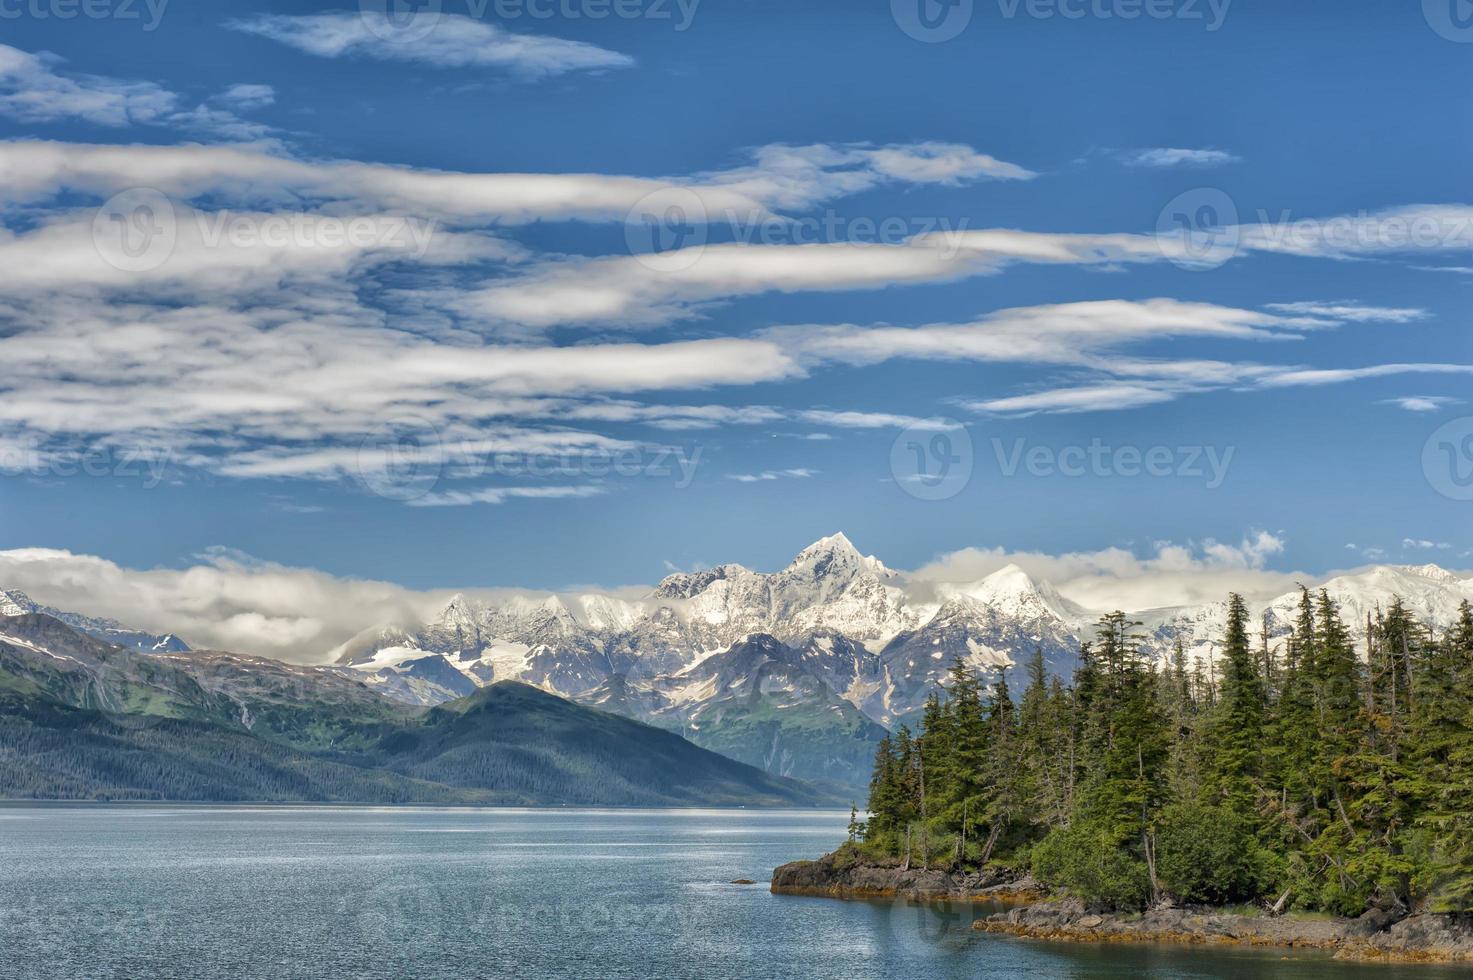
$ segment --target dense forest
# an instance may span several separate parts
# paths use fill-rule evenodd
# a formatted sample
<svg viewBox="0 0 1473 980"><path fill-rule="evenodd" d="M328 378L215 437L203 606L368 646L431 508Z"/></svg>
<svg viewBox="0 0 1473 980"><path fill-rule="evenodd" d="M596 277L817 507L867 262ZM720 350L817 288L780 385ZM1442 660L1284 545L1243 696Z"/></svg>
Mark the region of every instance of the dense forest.
<svg viewBox="0 0 1473 980"><path fill-rule="evenodd" d="M1016 868L1100 906L1125 909L1163 904L1258 904L1276 913L1298 908L1352 916L1374 906L1400 910L1473 911L1473 613L1464 601L1456 625L1439 637L1396 602L1368 622L1365 648L1358 651L1329 594L1303 592L1293 633L1277 645L1253 635L1244 601L1232 595L1225 635L1211 664L1191 663L1180 646L1168 664L1150 663L1139 651L1138 625L1119 612L1103 616L1070 684L1047 675L1040 654L1031 660L1020 696L1004 674L987 683L957 662L944 689L931 697L918 733L901 728L878 748L866 823L852 822L852 844L871 856L951 869L990 865Z"/></svg>

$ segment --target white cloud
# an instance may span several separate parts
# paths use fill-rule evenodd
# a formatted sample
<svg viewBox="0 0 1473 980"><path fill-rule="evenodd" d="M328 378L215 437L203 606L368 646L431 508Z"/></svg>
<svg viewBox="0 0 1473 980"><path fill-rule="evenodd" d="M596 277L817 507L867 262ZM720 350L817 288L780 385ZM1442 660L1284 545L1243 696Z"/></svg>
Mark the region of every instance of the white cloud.
<svg viewBox="0 0 1473 980"><path fill-rule="evenodd" d="M895 428L911 428L942 431L958 428L958 423L944 419L931 417L927 418L881 412L843 411L814 409L795 412L795 418L800 421L816 425L858 429Z"/></svg>
<svg viewBox="0 0 1473 980"><path fill-rule="evenodd" d="M224 550L213 551L185 569L131 570L102 558L60 550L33 548L0 551L0 581L56 608L119 619L139 629L180 634L195 648L214 648L309 663L372 623L421 621L434 611L439 594L414 592L391 583L338 578L322 571L256 562Z"/></svg>
<svg viewBox="0 0 1473 980"><path fill-rule="evenodd" d="M1269 532L1254 531L1235 544L1208 539L1184 544L1156 541L1145 558L1124 547L1053 555L1036 552L1013 552L1002 549L965 548L941 556L911 574L918 583L960 583L976 581L1010 564L1017 564L1036 579L1050 582L1065 596L1087 608L1139 610L1219 601L1233 590L1251 600L1273 598L1294 588L1297 582L1313 582L1319 579L1301 573L1268 571L1267 560L1283 551L1283 538Z"/></svg>
<svg viewBox="0 0 1473 980"><path fill-rule="evenodd" d="M1162 298L1137 301L1103 300L1003 309L969 323L924 325L918 327L815 325L775 328L764 334L789 346L810 361L868 365L896 358L1095 365L1104 351L1124 344L1175 337L1193 336L1256 340L1295 338L1306 322L1250 310Z"/></svg>
<svg viewBox="0 0 1473 980"><path fill-rule="evenodd" d="M1193 149L1160 147L1134 150L1121 154L1121 159L1129 165L1150 168L1168 168L1181 166L1194 167L1210 167L1239 162L1240 158L1228 152L1212 149Z"/></svg>
<svg viewBox="0 0 1473 980"><path fill-rule="evenodd" d="M762 471L758 473L727 474L727 478L740 483L749 483L768 482L786 479L805 479L818 475L818 471L808 468L790 468L786 469Z"/></svg>
<svg viewBox="0 0 1473 980"><path fill-rule="evenodd" d="M1473 206L1458 204L1420 204L1321 218L1284 214L1282 218L1243 225L1238 230L1242 249L1310 257L1345 259L1423 252L1466 251L1473 247Z"/></svg>
<svg viewBox="0 0 1473 980"><path fill-rule="evenodd" d="M105 196L130 187L152 187L177 198L192 199L206 195L249 205L345 201L370 209L401 210L448 221L518 223L544 219L622 221L643 202L697 200L687 217L693 221L761 221L781 209L804 209L838 196L859 193L890 182L921 183L991 177L1006 178L1026 171L966 147L948 144L767 146L752 150L750 164L678 177L652 178L589 173L464 173L351 161L312 161L291 156L274 146L114 146L20 140L0 143L0 201L35 202L68 190ZM952 161L937 169L937 160Z"/></svg>
<svg viewBox="0 0 1473 980"><path fill-rule="evenodd" d="M921 233L898 245L849 241L779 245L715 244L662 253L658 264L642 256L551 259L467 297L461 304L466 313L537 328L584 324L656 325L698 314L704 306L738 297L773 293L875 289L893 286L941 282L995 272L1013 263L1096 265L1164 260L1155 237L1119 235L1057 235L1004 230Z"/></svg>
<svg viewBox="0 0 1473 980"><path fill-rule="evenodd" d="M412 506L430 507L463 506L478 504L499 505L513 499L578 499L596 496L606 492L603 488L587 485L571 486L503 487L490 487L464 491L454 490L428 493L407 501Z"/></svg>
<svg viewBox="0 0 1473 980"><path fill-rule="evenodd" d="M1057 388L1031 393L964 403L967 407L979 412L1026 415L1042 412L1068 414L1086 412L1124 410L1173 400L1177 394L1166 388L1140 384L1111 384L1107 383L1069 388Z"/></svg>
<svg viewBox="0 0 1473 980"><path fill-rule="evenodd" d="M1266 308L1277 312L1294 315L1300 315L1355 322L1376 322L1407 323L1427 318L1430 314L1423 308L1390 308L1365 305L1353 300L1334 301L1306 301L1268 304Z"/></svg>
<svg viewBox="0 0 1473 980"><path fill-rule="evenodd" d="M225 548L213 548L185 568L130 569L99 557L42 547L0 551L0 588L24 590L40 603L90 615L111 617L142 630L177 633L196 648L214 648L303 662L323 662L326 654L366 628L388 623L411 626L428 620L458 591L474 599L494 600L528 591L508 589L442 589L417 591L387 582L338 577L322 571L264 562ZM1154 542L1138 551L1125 547L1057 554L972 547L946 553L904 577L905 589L921 599L945 586L970 584L1012 563L1087 609L1136 611L1221 601L1231 591L1253 601L1275 598L1304 584L1312 587L1339 573L1313 574L1268 569L1269 562L1284 553L1282 536L1255 530L1238 541ZM1442 542L1407 539L1403 546L1448 550ZM1346 546L1372 562L1384 558L1384 551ZM783 470L749 475L751 482L783 479ZM648 594L648 587L636 586L617 591L631 597Z"/></svg>
<svg viewBox="0 0 1473 980"><path fill-rule="evenodd" d="M61 59L49 54L34 54L0 43L0 114L27 123L49 123L75 119L115 129L137 125L166 126L225 139L245 140L262 139L272 132L270 127L246 121L236 113L267 107L275 97L269 86L238 84L195 108L181 108L182 96L154 83L59 71Z"/></svg>
<svg viewBox="0 0 1473 980"><path fill-rule="evenodd" d="M1396 405L1404 410L1419 413L1429 413L1438 411L1442 408L1450 405L1461 404L1461 399L1446 396L1434 396L1420 395L1418 396L1406 396L1383 400L1379 404Z"/></svg>
<svg viewBox="0 0 1473 980"><path fill-rule="evenodd" d="M1420 539L1404 538L1401 543L1402 547L1407 549L1430 550L1451 550L1451 545L1446 542L1436 542L1425 539Z"/></svg>
<svg viewBox="0 0 1473 980"><path fill-rule="evenodd" d="M221 103L242 110L250 110L268 107L274 104L276 96L274 88L270 85L242 83L231 86L215 98Z"/></svg>
<svg viewBox="0 0 1473 980"><path fill-rule="evenodd" d="M512 33L494 25L460 15L436 12L417 11L408 22L390 24L387 14L337 12L306 15L264 15L228 22L227 27L264 37L321 58L362 57L380 60L412 62L445 69L496 68L535 78L559 75L575 71L594 71L633 66L634 58L582 42L552 37ZM383 23L371 22L373 17L382 17Z"/></svg>
<svg viewBox="0 0 1473 980"><path fill-rule="evenodd" d="M33 54L0 44L0 113L23 122L51 122L74 118L109 127L156 123L177 109L178 95L150 82L131 82L91 75L65 76L55 70L61 59L54 56Z"/></svg>
<svg viewBox="0 0 1473 980"><path fill-rule="evenodd" d="M1341 369L1308 369L1283 371L1261 379L1258 384L1266 387L1315 386L1407 374L1432 374L1473 375L1473 364L1435 363L1393 363Z"/></svg>

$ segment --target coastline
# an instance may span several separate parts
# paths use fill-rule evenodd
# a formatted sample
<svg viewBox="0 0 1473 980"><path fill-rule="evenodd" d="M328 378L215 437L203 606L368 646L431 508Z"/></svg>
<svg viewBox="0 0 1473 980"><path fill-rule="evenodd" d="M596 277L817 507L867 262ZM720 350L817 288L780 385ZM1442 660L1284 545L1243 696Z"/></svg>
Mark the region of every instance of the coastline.
<svg viewBox="0 0 1473 980"><path fill-rule="evenodd" d="M1039 901L1045 898L1045 889L1031 878L1003 871L957 873L915 867L905 868L898 863L880 864L857 860L854 855L836 851L813 861L792 861L773 871L770 889L774 894L801 895L845 899L902 898L920 901L942 900L1020 904Z"/></svg>
<svg viewBox="0 0 1473 980"><path fill-rule="evenodd" d="M1093 911L1077 899L1047 894L1047 889L1030 877L1004 871L957 873L868 862L840 849L815 861L794 861L773 870L771 891L777 894L849 899L901 898L909 900L987 902L1017 906L974 921L973 930L1045 941L1105 944L1233 945L1333 952L1335 959L1368 962L1445 964L1473 962L1473 915L1421 913L1401 918L1374 909L1357 918L1248 915L1211 908L1164 909L1124 914Z"/></svg>
<svg viewBox="0 0 1473 980"><path fill-rule="evenodd" d="M1031 939L1087 943L1164 943L1178 945L1232 945L1330 951L1336 959L1369 962L1449 964L1473 961L1473 916L1442 914L1418 914L1399 919L1375 909L1355 919L1246 915L1211 909L1160 909L1126 915L1091 912L1075 899L1055 898L990 916L972 924L975 930Z"/></svg>

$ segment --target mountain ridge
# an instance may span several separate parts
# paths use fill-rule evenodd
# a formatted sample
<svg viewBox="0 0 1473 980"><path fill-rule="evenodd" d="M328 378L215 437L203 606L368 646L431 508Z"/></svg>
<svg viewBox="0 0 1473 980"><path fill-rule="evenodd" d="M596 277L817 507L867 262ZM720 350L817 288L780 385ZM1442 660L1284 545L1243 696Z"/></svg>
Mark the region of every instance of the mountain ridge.
<svg viewBox="0 0 1473 980"><path fill-rule="evenodd" d="M485 602L457 593L426 624L371 626L337 649L330 671L359 680L390 701L426 707L462 698L498 681L513 680L662 727L774 772L862 787L869 766L846 740L858 732L873 742L883 730L913 722L956 658L990 678L1041 650L1050 672L1068 679L1099 615L1014 563L969 582L919 581L862 552L840 532L802 549L785 567L767 574L736 563L669 575L645 594L632 598L595 592L526 594ZM1418 618L1440 628L1450 623L1459 600L1473 597L1473 580L1427 563L1419 566L1373 566L1331 578L1323 585L1341 605L1353 639L1364 634L1366 615L1399 595ZM1216 656L1226 622L1226 602L1137 610L1148 652L1164 661L1179 641L1192 664L1209 663ZM1297 614L1297 591L1249 604L1272 645L1282 639ZM713 669L734 661L750 662L757 676L727 677L723 686L703 688L693 680L714 659ZM806 730L821 748L811 753L794 747L793 733ZM760 659L749 656L764 636L773 644ZM812 721L829 718L831 729L815 736ZM761 678L776 686L762 693Z"/></svg>
<svg viewBox="0 0 1473 980"><path fill-rule="evenodd" d="M0 797L393 802L534 805L809 805L833 800L821 792L693 745L676 734L580 705L518 682L495 682L464 698L426 709L394 704L343 673L211 652L152 655L100 641L42 613L0 618Z"/></svg>

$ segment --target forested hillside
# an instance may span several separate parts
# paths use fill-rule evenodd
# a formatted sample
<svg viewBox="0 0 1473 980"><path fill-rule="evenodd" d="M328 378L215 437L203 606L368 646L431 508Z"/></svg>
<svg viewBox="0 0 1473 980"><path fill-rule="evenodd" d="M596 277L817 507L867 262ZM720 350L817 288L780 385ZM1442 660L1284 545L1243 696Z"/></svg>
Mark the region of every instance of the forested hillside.
<svg viewBox="0 0 1473 980"><path fill-rule="evenodd" d="M1453 627L1440 635L1417 623L1398 600L1370 620L1366 658L1359 657L1332 598L1303 591L1293 634L1277 646L1251 635L1245 603L1233 595L1216 670L1191 669L1182 650L1162 669L1142 657L1137 625L1120 612L1103 617L1070 684L1048 677L1040 658L1033 659L1016 703L1006 675L988 685L958 662L944 693L933 694L918 733L902 727L877 750L868 824L854 826L863 850L934 866L1002 864L1030 868L1039 879L1104 906L1133 909L1166 901L1219 904L1256 902L1278 913L1293 908L1355 915L1374 905L1399 910L1460 911L1473 909L1473 614L1465 601Z"/></svg>
<svg viewBox="0 0 1473 980"><path fill-rule="evenodd" d="M697 747L674 734L571 702L516 682L494 684L461 701L426 710L387 702L356 680L326 672L226 654L192 652L159 656L117 647L73 630L50 616L31 614L0 619L0 798L334 801L381 803L692 805L810 805L824 800L817 791Z"/></svg>

